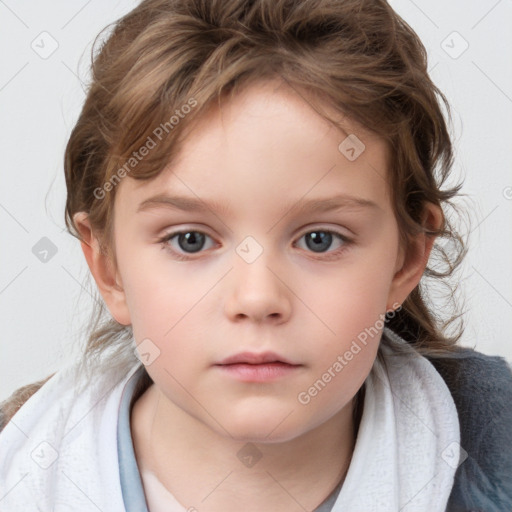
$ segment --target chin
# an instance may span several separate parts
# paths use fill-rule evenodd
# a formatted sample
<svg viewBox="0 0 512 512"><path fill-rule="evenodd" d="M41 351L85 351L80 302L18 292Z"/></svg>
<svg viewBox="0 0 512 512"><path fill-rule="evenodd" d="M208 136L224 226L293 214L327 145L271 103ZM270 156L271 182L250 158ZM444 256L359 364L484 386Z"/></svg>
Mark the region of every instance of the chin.
<svg viewBox="0 0 512 512"><path fill-rule="evenodd" d="M295 424L296 418L293 419L294 423L289 422L291 418L286 418L286 414L282 414L282 410L273 414L267 413L262 415L256 411L246 414L241 417L230 416L229 421L221 423L231 435L229 438L241 442L264 443L277 443L290 441L306 432L304 428ZM222 434L228 436L224 430Z"/></svg>

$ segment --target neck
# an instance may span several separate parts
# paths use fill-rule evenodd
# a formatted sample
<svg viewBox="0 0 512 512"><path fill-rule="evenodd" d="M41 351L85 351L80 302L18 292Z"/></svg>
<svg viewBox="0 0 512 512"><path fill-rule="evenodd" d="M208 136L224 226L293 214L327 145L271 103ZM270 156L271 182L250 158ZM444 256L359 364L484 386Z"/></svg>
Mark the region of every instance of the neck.
<svg viewBox="0 0 512 512"><path fill-rule="evenodd" d="M184 506L211 512L220 511L243 510L248 512L266 510L315 510L345 477L353 451L356 435L351 402L326 422L298 437L284 442L269 443L234 439L220 434L188 414L167 399L153 384L134 404L131 418L134 447L140 471L153 473L163 486Z"/></svg>

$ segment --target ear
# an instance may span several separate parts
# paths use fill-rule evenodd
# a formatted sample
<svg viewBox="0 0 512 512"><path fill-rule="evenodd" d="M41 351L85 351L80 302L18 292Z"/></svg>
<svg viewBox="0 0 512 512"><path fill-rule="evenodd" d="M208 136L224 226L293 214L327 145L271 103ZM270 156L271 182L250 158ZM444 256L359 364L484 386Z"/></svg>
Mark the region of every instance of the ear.
<svg viewBox="0 0 512 512"><path fill-rule="evenodd" d="M406 252L401 246L397 260L396 272L392 281L388 298L387 311L395 309L392 304L402 304L420 281L425 269L436 237L433 235L428 235L424 233L420 233L411 240L409 249ZM422 219L422 225L429 230L434 230L439 228L442 224L444 217L441 209L432 203L425 203Z"/></svg>
<svg viewBox="0 0 512 512"><path fill-rule="evenodd" d="M87 212L78 212L73 216L74 222L82 238L81 246L90 270L93 276L101 294L110 312L117 322L123 325L130 325L131 321L121 280L119 273L114 269L114 265L109 256L102 251L98 240L91 228Z"/></svg>

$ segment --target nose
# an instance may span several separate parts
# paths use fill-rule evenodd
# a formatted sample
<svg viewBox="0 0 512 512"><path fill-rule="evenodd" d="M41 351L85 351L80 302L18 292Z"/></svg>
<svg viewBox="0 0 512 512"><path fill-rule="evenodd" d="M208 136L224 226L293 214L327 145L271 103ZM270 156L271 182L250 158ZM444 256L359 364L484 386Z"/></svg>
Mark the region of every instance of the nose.
<svg viewBox="0 0 512 512"><path fill-rule="evenodd" d="M264 251L255 261L249 263L235 254L233 269L226 277L226 289L225 313L232 321L251 320L258 323L266 322L275 323L282 323L288 320L291 312L291 298L292 294L286 276L274 259Z"/></svg>

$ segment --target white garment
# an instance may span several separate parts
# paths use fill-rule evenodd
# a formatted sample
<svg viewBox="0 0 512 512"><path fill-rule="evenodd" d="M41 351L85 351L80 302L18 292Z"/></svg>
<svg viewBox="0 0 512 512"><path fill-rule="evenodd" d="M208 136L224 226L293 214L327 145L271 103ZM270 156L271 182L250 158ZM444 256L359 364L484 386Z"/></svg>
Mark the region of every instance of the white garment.
<svg viewBox="0 0 512 512"><path fill-rule="evenodd" d="M332 512L423 512L445 512L460 455L460 434L457 410L449 389L433 365L425 358L416 354L396 355L390 347L381 342L380 349L385 357L385 365L377 358L371 372L366 380L366 396L357 439L351 463L341 490ZM385 334L398 344L407 344L404 340L385 327Z"/></svg>
<svg viewBox="0 0 512 512"><path fill-rule="evenodd" d="M366 396L354 454L344 483L332 512L444 512L453 483L460 447L459 423L456 408L446 384L430 362L414 353L396 356L391 348L381 343L385 364L378 357L366 381ZM100 378L78 395L74 390L75 364L61 370L25 403L0 434L0 512L72 512L124 511L119 475L119 464L117 450L117 423L122 393L127 381L139 367L138 363L122 376L108 376ZM386 328L386 334L399 343L406 343Z"/></svg>

